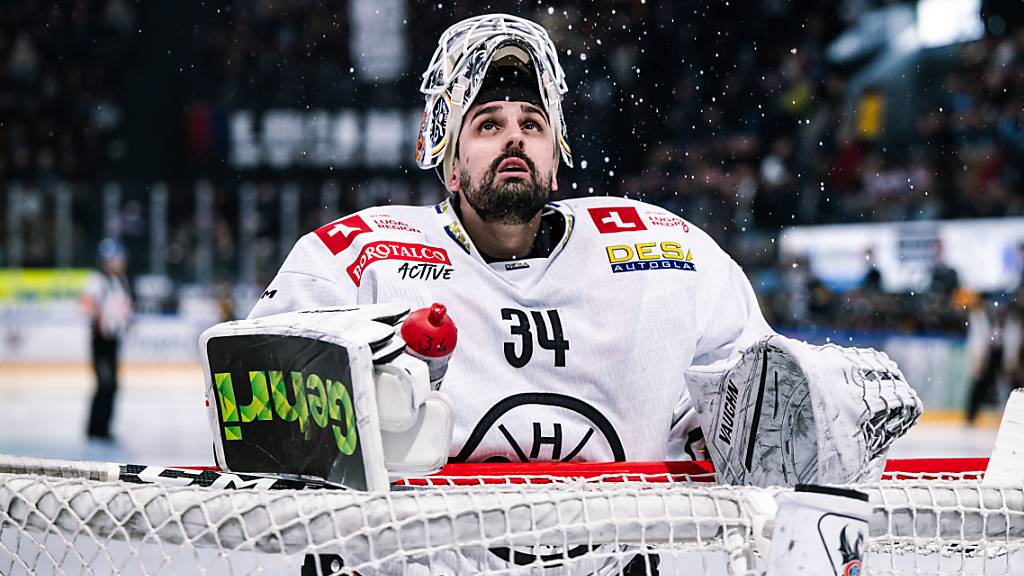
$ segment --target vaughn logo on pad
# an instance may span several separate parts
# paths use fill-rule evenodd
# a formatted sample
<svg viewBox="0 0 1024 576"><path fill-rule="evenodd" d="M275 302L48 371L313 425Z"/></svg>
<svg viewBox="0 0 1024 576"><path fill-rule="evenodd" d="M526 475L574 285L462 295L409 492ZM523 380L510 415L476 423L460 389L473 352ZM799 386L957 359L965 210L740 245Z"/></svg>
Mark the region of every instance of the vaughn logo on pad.
<svg viewBox="0 0 1024 576"><path fill-rule="evenodd" d="M358 286L367 267L375 262L383 260L398 260L448 265L450 266L451 262L446 251L441 248L420 244L389 241L380 241L370 243L364 246L355 261L347 267L346 271L354 284Z"/></svg>

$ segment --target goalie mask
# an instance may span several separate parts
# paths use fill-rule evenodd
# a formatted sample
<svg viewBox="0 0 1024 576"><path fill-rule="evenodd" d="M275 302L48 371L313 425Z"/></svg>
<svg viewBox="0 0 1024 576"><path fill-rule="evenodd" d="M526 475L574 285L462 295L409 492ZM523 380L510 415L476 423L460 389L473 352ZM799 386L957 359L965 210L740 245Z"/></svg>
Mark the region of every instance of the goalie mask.
<svg viewBox="0 0 1024 576"><path fill-rule="evenodd" d="M535 76L542 106L546 112L555 140L555 166L559 155L570 168L573 164L561 107L561 99L567 88L554 46L544 28L529 20L504 14L490 14L467 19L452 26L442 34L439 44L423 77L420 90L425 95L425 107L417 141L416 160L420 168L429 169L442 165L445 183L451 178L457 142L464 114L474 103L492 65L511 68Z"/></svg>

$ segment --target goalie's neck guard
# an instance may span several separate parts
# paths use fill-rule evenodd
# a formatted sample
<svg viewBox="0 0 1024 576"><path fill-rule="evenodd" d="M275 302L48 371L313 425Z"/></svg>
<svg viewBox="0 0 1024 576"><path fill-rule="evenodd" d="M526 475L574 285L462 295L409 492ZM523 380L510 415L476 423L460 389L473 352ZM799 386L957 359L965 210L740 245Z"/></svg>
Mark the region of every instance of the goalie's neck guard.
<svg viewBox="0 0 1024 576"><path fill-rule="evenodd" d="M440 37L439 44L423 77L420 90L425 95L425 107L417 141L416 160L419 167L425 169L443 167L445 183L450 179L463 115L474 103L487 72L495 61L504 64L518 62L517 67L535 72L542 102L554 135L556 167L559 154L564 162L571 167L573 163L561 107L562 95L567 92L563 71L559 63L555 49L545 29L533 22L519 17L502 14L490 14L467 19L450 27Z"/></svg>

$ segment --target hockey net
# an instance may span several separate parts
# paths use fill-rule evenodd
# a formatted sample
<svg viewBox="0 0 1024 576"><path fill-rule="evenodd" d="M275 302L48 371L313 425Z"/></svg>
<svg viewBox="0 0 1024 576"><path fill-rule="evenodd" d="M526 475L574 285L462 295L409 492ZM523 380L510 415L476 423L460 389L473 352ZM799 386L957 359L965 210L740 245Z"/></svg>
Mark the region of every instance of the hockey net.
<svg viewBox="0 0 1024 576"><path fill-rule="evenodd" d="M759 514L760 504L782 490L714 485L712 469L704 463L532 464L449 465L439 475L403 481L387 494L332 490L282 490L220 489L88 480L86 463L51 461L46 473L0 474L0 574L341 574L588 573L754 575L764 570L763 538L771 532ZM890 461L882 481L856 487L868 493L874 507L863 572L870 575L1024 574L1024 486L990 487L979 482L985 459ZM8 471L21 463L18 458L0 456Z"/></svg>

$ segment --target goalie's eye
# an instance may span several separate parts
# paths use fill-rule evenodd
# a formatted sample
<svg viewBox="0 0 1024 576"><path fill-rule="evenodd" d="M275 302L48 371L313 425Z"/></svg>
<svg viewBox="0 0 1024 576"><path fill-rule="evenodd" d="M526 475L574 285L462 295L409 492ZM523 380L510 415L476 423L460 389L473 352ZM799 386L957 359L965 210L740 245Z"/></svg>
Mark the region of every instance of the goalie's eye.
<svg viewBox="0 0 1024 576"><path fill-rule="evenodd" d="M483 121L480 125L479 130L483 132L495 130L499 127L497 123L492 120L488 119Z"/></svg>
<svg viewBox="0 0 1024 576"><path fill-rule="evenodd" d="M525 130L540 132L543 131L543 127L537 122L533 120L527 120L522 123L522 129Z"/></svg>

